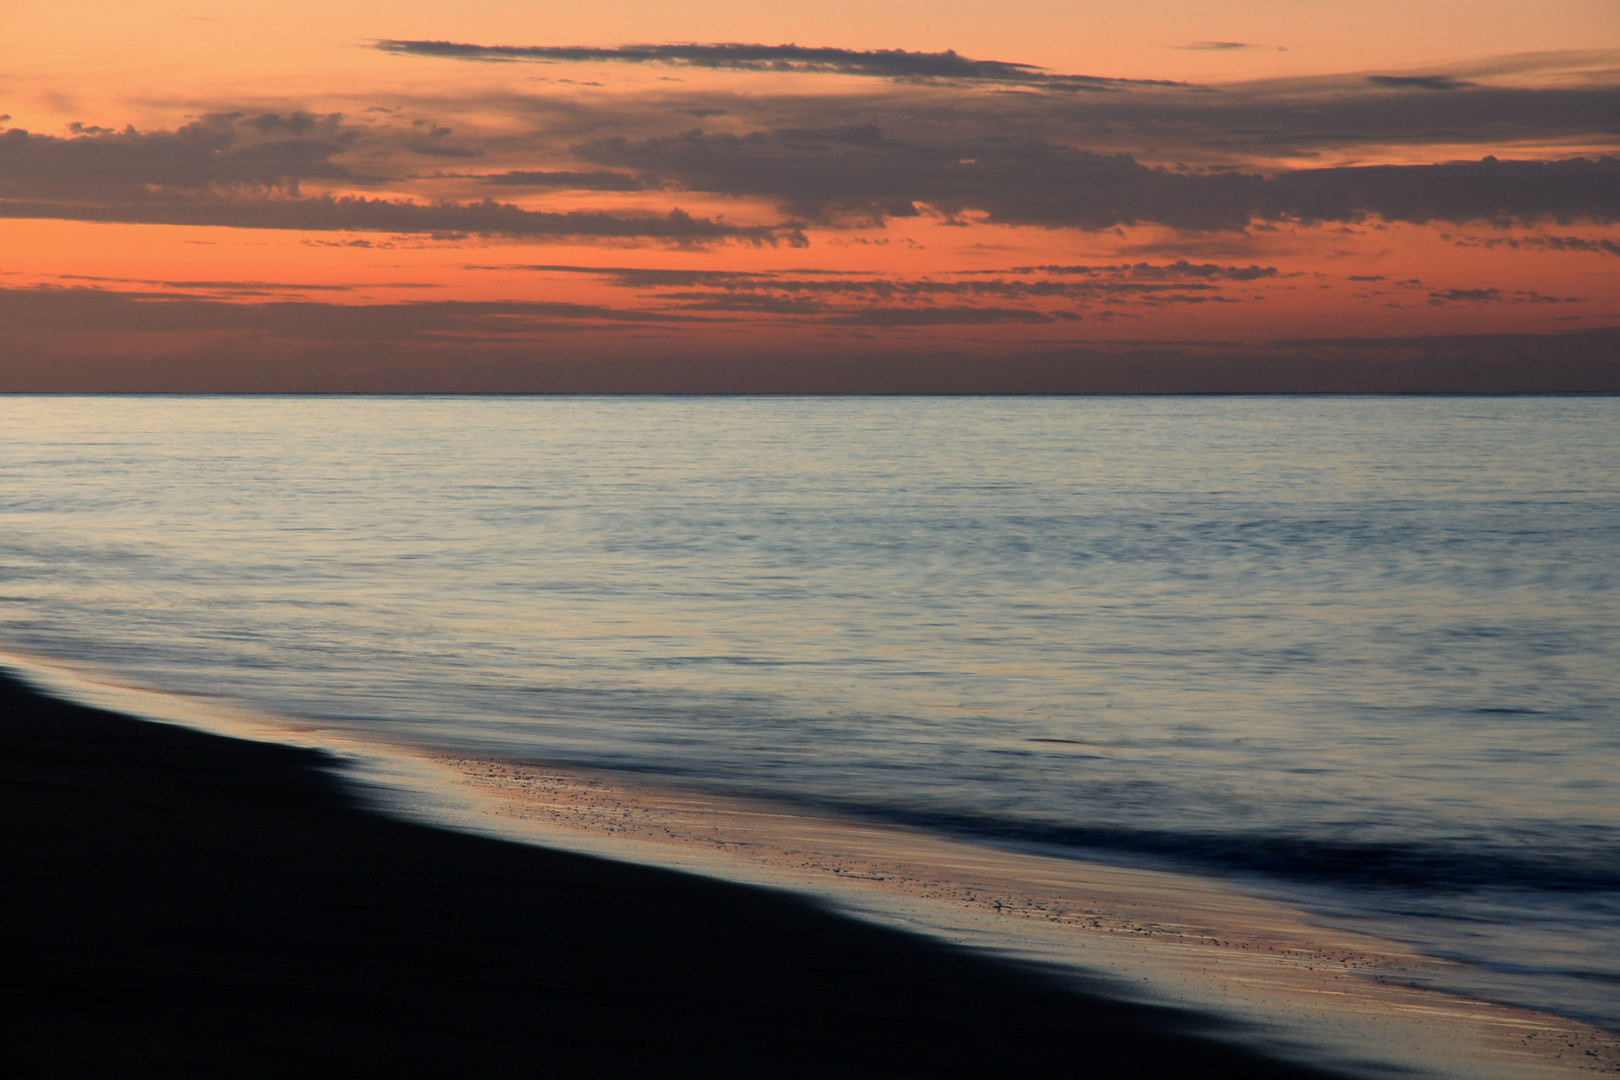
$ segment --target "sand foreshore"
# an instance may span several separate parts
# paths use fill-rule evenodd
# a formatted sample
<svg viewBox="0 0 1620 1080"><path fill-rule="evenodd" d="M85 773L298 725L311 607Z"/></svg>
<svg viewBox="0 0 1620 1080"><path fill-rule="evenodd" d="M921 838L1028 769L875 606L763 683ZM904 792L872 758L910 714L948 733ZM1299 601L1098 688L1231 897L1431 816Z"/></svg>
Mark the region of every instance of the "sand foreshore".
<svg viewBox="0 0 1620 1080"><path fill-rule="evenodd" d="M1382 1072L1387 1064L1458 1076L1572 1076L1620 1069L1617 1040L1576 1023L1406 986L1425 961L1389 943L1322 929L1289 908L1189 878L995 849L594 775L438 755L447 791L465 795L462 818L547 846L469 834L375 812L332 772L333 758L315 750L235 739L66 703L0 674L0 790L5 794L6 1074L16 1076L477 1075L493 1066L515 1075L875 1076L1300 1077ZM784 890L811 893L870 916L854 920ZM952 940L1054 965L1020 964ZM933 936L900 932L878 922L928 929Z"/></svg>
<svg viewBox="0 0 1620 1080"><path fill-rule="evenodd" d="M1324 923L1294 906L1211 879L1180 873L1080 860L1032 848L1007 848L758 801L650 784L620 773L531 765L441 753L424 756L449 770L443 795L461 792L471 801L437 817L464 824L475 818L492 834L806 893L840 909L977 949L1113 980L1115 993L1210 1011L1244 1024L1247 1042L1355 1074L1387 1075L1390 1070L1466 1080L1620 1073L1620 1038L1562 1017L1444 992L1450 962L1420 954L1397 942Z"/></svg>

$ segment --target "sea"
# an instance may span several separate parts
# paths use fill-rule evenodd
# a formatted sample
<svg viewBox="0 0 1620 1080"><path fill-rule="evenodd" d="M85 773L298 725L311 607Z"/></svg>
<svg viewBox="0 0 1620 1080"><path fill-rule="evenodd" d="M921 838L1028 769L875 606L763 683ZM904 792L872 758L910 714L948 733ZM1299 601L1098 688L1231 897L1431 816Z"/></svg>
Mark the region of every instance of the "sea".
<svg viewBox="0 0 1620 1080"><path fill-rule="evenodd" d="M598 769L1040 850L1215 876L1287 896L1316 914L1453 960L1454 989L1620 1028L1620 397L1108 397L0 397L0 650L91 666L136 686L218 700L419 747Z"/></svg>

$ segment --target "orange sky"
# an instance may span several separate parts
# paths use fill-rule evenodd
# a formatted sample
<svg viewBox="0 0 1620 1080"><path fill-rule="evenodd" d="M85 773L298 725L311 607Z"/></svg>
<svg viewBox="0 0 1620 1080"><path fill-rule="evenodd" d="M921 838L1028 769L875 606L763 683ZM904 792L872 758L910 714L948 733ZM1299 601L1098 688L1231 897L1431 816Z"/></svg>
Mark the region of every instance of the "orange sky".
<svg viewBox="0 0 1620 1080"><path fill-rule="evenodd" d="M1103 6L1033 0L999 3L825 2L800 15L743 4L543 4L86 2L21 2L0 16L0 389L544 389L546 365L689 368L718 360L804 371L837 358L960 356L987 365L1028 357L1274 355L1282 342L1306 365L1373 338L1414 356L1432 339L1478 339L1480 355L1523 349L1527 335L1612 367L1620 323L1620 5L1574 0L1552 3L1148 0Z"/></svg>

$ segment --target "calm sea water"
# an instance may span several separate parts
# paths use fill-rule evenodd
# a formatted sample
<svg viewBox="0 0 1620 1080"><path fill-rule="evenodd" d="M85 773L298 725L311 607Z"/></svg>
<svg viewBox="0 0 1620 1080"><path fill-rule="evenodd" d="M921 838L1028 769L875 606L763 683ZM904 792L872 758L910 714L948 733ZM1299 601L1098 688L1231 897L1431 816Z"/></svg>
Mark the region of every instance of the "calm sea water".
<svg viewBox="0 0 1620 1080"><path fill-rule="evenodd" d="M1620 1025L1620 399L761 399L21 398L0 398L0 647L90 662L154 688L211 694L416 743L653 773L944 829L1264 879L1322 910L1469 962L1459 977L1474 991Z"/></svg>

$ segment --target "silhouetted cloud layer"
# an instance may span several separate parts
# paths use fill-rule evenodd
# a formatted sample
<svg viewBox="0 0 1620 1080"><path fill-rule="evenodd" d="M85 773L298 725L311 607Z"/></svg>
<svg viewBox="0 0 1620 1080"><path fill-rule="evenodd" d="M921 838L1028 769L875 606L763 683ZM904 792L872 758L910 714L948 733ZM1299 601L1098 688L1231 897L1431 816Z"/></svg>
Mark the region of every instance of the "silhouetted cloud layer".
<svg viewBox="0 0 1620 1080"><path fill-rule="evenodd" d="M0 217L289 229L490 234L523 237L643 238L692 242L739 240L756 243L803 243L802 235L791 229L732 225L692 216L676 208L660 215L591 211L545 212L494 201L422 203L358 196L296 197L301 180L361 182L363 178L331 159L361 139L361 131L342 128L339 117L228 114L211 117L170 132L94 132L65 139L13 129L0 134ZM635 191L640 185L635 179L605 174L508 173L486 178L485 183ZM318 129L330 137L312 140L307 134Z"/></svg>
<svg viewBox="0 0 1620 1080"><path fill-rule="evenodd" d="M978 214L993 223L1098 229L1144 222L1194 230L1238 229L1255 220L1356 221L1372 216L1407 222L1620 220L1620 158L1462 162L1297 170L1268 175L1231 170L1192 171L1145 164L1130 155L1098 153L1041 139L988 136L943 140L894 137L873 124L853 127L778 129L740 135L699 131L634 140L614 135L577 144L569 152L597 170L511 170L468 178L488 186L609 191L664 189L769 199L793 215L828 224L850 216L875 221L932 211L947 215ZM63 138L10 130L0 138L0 216L328 230L451 231L518 236L588 236L801 243L802 236L790 228L733 225L672 211L665 215L540 211L492 201L427 204L360 196L291 198L301 181L365 182L336 157L362 136L327 121L331 139L238 137L254 121L238 117L170 132L112 132Z"/></svg>
<svg viewBox="0 0 1620 1080"><path fill-rule="evenodd" d="M957 325L986 325L1002 323L1019 323L1026 324L1076 321L1081 317L1071 312L1047 312L1016 308L953 305L935 308L864 306L858 310L831 317L828 321L836 325L876 327Z"/></svg>
<svg viewBox="0 0 1620 1080"><path fill-rule="evenodd" d="M877 126L893 137L937 141L947 134L1036 138L1096 151L1154 152L1162 160L1245 165L1270 157L1298 158L1313 151L1343 152L1350 147L1429 144L1501 146L1516 141L1613 146L1620 95L1615 79L1573 75L1537 85L1494 85L1496 75L1620 67L1620 56L1548 56L1459 67L1453 71L1414 74L1375 73L1288 79L1210 87L1041 74L1026 65L972 60L955 53L789 49L898 78L903 85L817 90L801 78L789 92L667 86L629 98L569 97L565 115L580 130L591 127L628 137L660 116L727 117L757 130ZM721 49L717 63L735 50L778 47L668 45L610 49L544 50L547 55L576 52L601 58L705 56L704 50ZM1119 92L1090 94L1043 93L1063 78ZM436 48L481 57L486 46L426 43ZM803 70L756 56L749 70ZM900 78L901 70L955 72L947 78ZM983 93L999 79L1017 80L1007 93ZM531 104L549 110L563 91L556 90ZM489 105L512 108L511 96Z"/></svg>
<svg viewBox="0 0 1620 1080"><path fill-rule="evenodd" d="M1192 232L1241 229L1255 222L1613 222L1620 216L1620 158L1596 154L1300 169L1297 162L1322 154L1384 153L1391 145L1614 145L1620 85L1487 86L1491 65L1447 72L1282 80L1212 90L1048 74L1030 66L943 53L719 44L565 48L392 41L377 46L398 53L459 59L657 62L722 69L873 75L908 83L833 91L798 79L791 94L669 86L606 96L561 89L380 105L356 114L218 110L166 132L74 124L70 136L0 132L0 216L300 229L564 236L687 242L803 243L796 224L768 224L773 211L826 229L932 214L952 221L1092 230L1147 223ZM672 210L679 193L745 199L738 224ZM560 192L634 194L635 209L559 207L548 197ZM1037 93L1066 78L1120 92L1086 95ZM461 129L411 110L453 109ZM422 171L433 159L465 163L455 173ZM481 198L492 188L506 193L503 203Z"/></svg>
<svg viewBox="0 0 1620 1080"><path fill-rule="evenodd" d="M48 327L53 332L0 338L0 392L205 392L1011 394L1276 393L1492 393L1620 391L1620 331L1387 338L1306 339L1252 344L1217 342L1194 345L1086 344L985 356L894 349L850 354L778 352L719 357L708 350L534 350L536 336L554 344L617 325L644 334L676 327L682 315L637 315L583 304L430 302L408 304L242 303L85 289L0 290L0 325ZM990 326L1002 318L1029 323L1029 315L945 308L930 314L873 310L859 324L876 332L897 322ZM117 342L147 333L192 336L192 347L153 352ZM100 343L86 350L72 347L86 337Z"/></svg>
<svg viewBox="0 0 1620 1080"><path fill-rule="evenodd" d="M1278 176L1270 183L1285 214L1304 220L1355 220L1372 214L1391 221L1413 222L1483 220L1501 222L1588 220L1605 223L1620 220L1620 157L1550 161L1501 161L1489 156L1480 161L1417 166L1379 166L1301 171Z"/></svg>
<svg viewBox="0 0 1620 1080"><path fill-rule="evenodd" d="M926 326L1070 323L1110 309L1152 311L1172 304L1231 303L1252 297L1244 285L1280 276L1276 267L1242 267L1180 262L1169 264L1027 267L1004 271L968 271L929 277L878 276L811 270L777 272L530 265L467 268L593 277L617 288L633 291L644 309L752 313L784 317L826 326L922 327Z"/></svg>
<svg viewBox="0 0 1620 1080"><path fill-rule="evenodd" d="M656 63L718 70L815 73L1037 87L1064 90L1104 90L1120 86L1183 85L1172 81L1123 79L1049 73L1034 65L967 58L952 51L934 53L899 50L855 50L839 48L731 43L701 44L651 44L608 47L584 46L488 46L442 41L381 40L373 47L393 54L477 61L584 62Z"/></svg>
<svg viewBox="0 0 1620 1080"><path fill-rule="evenodd" d="M645 182L628 174L603 171L586 172L568 171L531 171L516 170L503 173L481 175L476 178L483 184L499 186L621 192L640 191L646 188Z"/></svg>
<svg viewBox="0 0 1620 1080"><path fill-rule="evenodd" d="M183 294L83 288L43 289L0 289L0 322L70 333L179 333L250 332L297 339L403 341L445 339L472 343L481 337L504 338L517 334L599 327L603 324L667 324L690 320L678 314L633 311L588 304L509 301L431 301L379 304L342 304L311 301L241 302Z"/></svg>
<svg viewBox="0 0 1620 1080"><path fill-rule="evenodd" d="M1475 87L1476 83L1459 80L1446 75L1402 76L1373 75L1367 77L1367 82L1373 85L1385 88L1447 91Z"/></svg>
<svg viewBox="0 0 1620 1080"><path fill-rule="evenodd" d="M694 243L733 240L756 244L806 246L802 232L791 228L734 226L672 210L665 216L625 215L580 211L557 213L525 210L514 205L494 202L426 205L381 199L324 196L304 199L200 199L99 203L63 203L23 200L0 201L0 218L51 218L87 221L323 231L375 231L395 233L471 234L519 237L637 238Z"/></svg>
<svg viewBox="0 0 1620 1080"><path fill-rule="evenodd" d="M1599 237L1553 236L1483 236L1442 234L1442 239L1462 247L1475 247L1489 249L1504 247L1516 250L1555 252L1578 252L1620 256L1620 239Z"/></svg>
<svg viewBox="0 0 1620 1080"><path fill-rule="evenodd" d="M1428 294L1428 303L1433 306L1445 306L1458 303L1481 304L1551 304L1582 302L1580 297L1560 297L1545 295L1532 290L1518 290L1506 291L1493 287L1465 289L1452 289L1432 291Z"/></svg>
<svg viewBox="0 0 1620 1080"><path fill-rule="evenodd" d="M602 165L633 169L664 183L692 190L774 198L793 214L823 222L844 214L876 219L916 215L921 205L949 215L977 211L996 223L1096 229L1144 223L1199 230L1242 228L1254 220L1357 221L1372 216L1408 222L1620 220L1620 157L1555 161L1497 161L1302 170L1271 176L1226 171L1192 172L1147 165L1125 154L1101 154L1036 139L980 138L945 143L892 138L875 126L822 129L789 129L738 135L695 130L674 137L598 139L575 148L580 157Z"/></svg>
<svg viewBox="0 0 1620 1080"><path fill-rule="evenodd" d="M68 139L13 129L0 133L0 196L19 197L128 190L156 186L184 190L230 187L297 190L298 182L311 179L353 180L353 172L330 159L348 149L357 133L342 130L339 117L266 114L254 117L233 114L206 118L173 131L137 132L132 126L122 131L95 130Z"/></svg>
<svg viewBox="0 0 1620 1080"><path fill-rule="evenodd" d="M1279 272L1276 267L1246 266L1223 266L1211 263L1194 264L1184 259L1169 264L1154 264L1143 262L1131 264L1097 265L1069 265L1053 264L1013 268L1012 273L1037 273L1085 276L1089 278L1102 277L1122 277L1160 281L1188 279L1250 281L1277 277Z"/></svg>

